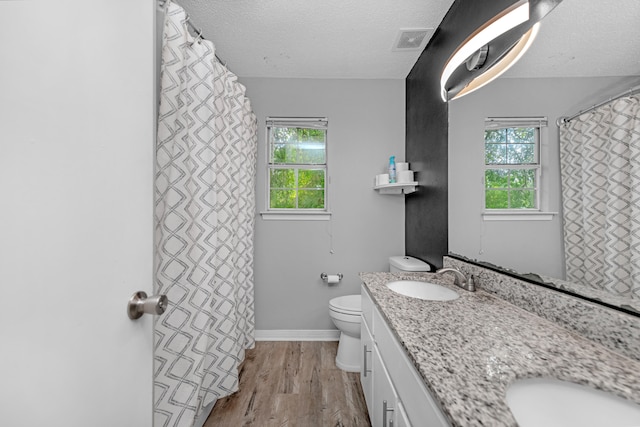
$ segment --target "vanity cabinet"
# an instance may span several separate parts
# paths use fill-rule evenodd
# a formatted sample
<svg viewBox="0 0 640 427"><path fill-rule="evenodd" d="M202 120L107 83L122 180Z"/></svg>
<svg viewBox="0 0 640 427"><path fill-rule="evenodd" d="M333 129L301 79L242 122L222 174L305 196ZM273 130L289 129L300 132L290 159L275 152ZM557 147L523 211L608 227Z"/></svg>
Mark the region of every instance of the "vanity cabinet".
<svg viewBox="0 0 640 427"><path fill-rule="evenodd" d="M361 357L361 382L372 426L395 427L404 426L445 427L449 425L418 374L369 295L364 286L362 288Z"/></svg>

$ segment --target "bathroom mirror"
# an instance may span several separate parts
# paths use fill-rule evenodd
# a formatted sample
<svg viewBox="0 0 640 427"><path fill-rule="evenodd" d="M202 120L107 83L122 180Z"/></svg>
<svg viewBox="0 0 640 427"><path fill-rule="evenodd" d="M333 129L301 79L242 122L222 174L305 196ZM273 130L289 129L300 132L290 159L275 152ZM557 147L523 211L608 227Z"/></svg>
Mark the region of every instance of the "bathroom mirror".
<svg viewBox="0 0 640 427"><path fill-rule="evenodd" d="M526 280L640 316L640 300L620 297L579 284L564 281L565 272L558 133L557 118L571 116L596 104L640 85L640 63L637 59L640 53L640 33L636 22L640 19L640 2L629 0L606 4L595 0L565 0L543 21L540 33L528 53L503 76L475 93L449 103L449 247L452 255ZM482 141L485 120L489 117L515 117L547 117L548 125L542 132L542 210L553 213L545 219L499 218L483 215L483 183L479 183L484 173L484 147Z"/></svg>

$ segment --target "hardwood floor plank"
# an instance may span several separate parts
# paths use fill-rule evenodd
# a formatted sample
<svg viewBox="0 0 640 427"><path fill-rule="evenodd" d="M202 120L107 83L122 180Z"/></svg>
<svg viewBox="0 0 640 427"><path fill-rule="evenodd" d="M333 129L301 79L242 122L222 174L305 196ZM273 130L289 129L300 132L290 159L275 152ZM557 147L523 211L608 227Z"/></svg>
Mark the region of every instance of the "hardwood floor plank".
<svg viewBox="0 0 640 427"><path fill-rule="evenodd" d="M257 342L255 348L248 351L240 373L240 390L231 396L218 400L203 427L265 426L270 427L358 427L370 425L358 374L345 372L335 367L335 357L337 350L337 342Z"/></svg>
<svg viewBox="0 0 640 427"><path fill-rule="evenodd" d="M321 356L321 369L337 369L335 363L335 359L337 352L337 342L320 342Z"/></svg>
<svg viewBox="0 0 640 427"><path fill-rule="evenodd" d="M299 406L297 410L297 415L300 425L306 425L313 426L314 421L322 418L323 404L322 400L317 398L322 392L322 385L320 376L321 354L320 350L321 346L316 342L302 342L300 347L301 349L301 365L299 377L300 383L300 397Z"/></svg>
<svg viewBox="0 0 640 427"><path fill-rule="evenodd" d="M258 423L254 425L273 425L277 416L277 412L274 412L275 398L276 394L281 393L284 387L284 372L285 360L287 345L278 345L274 342L268 342L269 352L257 357L266 356L263 363L260 371L255 404L255 409L252 415L252 421Z"/></svg>
<svg viewBox="0 0 640 427"><path fill-rule="evenodd" d="M360 381L360 373L351 373L343 372L343 375L347 377L344 388L345 392L346 400L348 407L348 414L351 416L350 421L351 425L358 426L362 425L361 421L357 415L361 413L363 407L366 412L366 403ZM368 422L368 415L367 420Z"/></svg>
<svg viewBox="0 0 640 427"><path fill-rule="evenodd" d="M301 364L301 342L289 342L287 346L287 350L286 363L284 371L284 376L283 393L288 394L298 394L300 391L300 386L299 375Z"/></svg>
<svg viewBox="0 0 640 427"><path fill-rule="evenodd" d="M323 390L322 397L324 405L326 409L323 413L323 420L322 425L329 426L342 426L341 418L342 408L342 402L344 399L344 395L340 381L338 372L334 369L323 369L322 376Z"/></svg>
<svg viewBox="0 0 640 427"><path fill-rule="evenodd" d="M319 372L321 365L321 346L316 342L301 342L301 355L300 384L300 392L303 393L315 394L320 392Z"/></svg>
<svg viewBox="0 0 640 427"><path fill-rule="evenodd" d="M262 365L261 360L256 360L256 355L263 353L254 349L246 352L244 363L241 366L239 374L239 389L243 393L237 392L230 396L218 400L215 405L218 412L218 419L216 425L235 426L243 425L243 419L248 412L251 412L255 401L256 392L256 382L258 377L258 373Z"/></svg>

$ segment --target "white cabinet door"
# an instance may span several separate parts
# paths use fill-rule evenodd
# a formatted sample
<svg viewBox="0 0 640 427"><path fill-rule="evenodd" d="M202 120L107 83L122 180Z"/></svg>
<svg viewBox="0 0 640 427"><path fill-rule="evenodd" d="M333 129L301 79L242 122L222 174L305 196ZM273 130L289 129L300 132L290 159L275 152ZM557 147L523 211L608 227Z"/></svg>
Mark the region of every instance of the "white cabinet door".
<svg viewBox="0 0 640 427"><path fill-rule="evenodd" d="M0 313L1 360L0 367L0 426L99 427L150 427L152 423L152 318L147 315L134 322L127 317L126 303L135 291L152 293L153 178L153 1L67 0L63 1L0 1L0 185L3 193L0 203L0 286L3 304Z"/></svg>
<svg viewBox="0 0 640 427"><path fill-rule="evenodd" d="M375 375L373 379L373 403L372 405L373 415L370 410L370 417L374 426L392 427L396 425L396 410L398 401L398 397L387 371L376 346L373 352L373 368Z"/></svg>
<svg viewBox="0 0 640 427"><path fill-rule="evenodd" d="M361 365L360 379L366 403L368 408L372 407L373 399L373 351L374 343L372 335L367 324L363 319L361 323Z"/></svg>
<svg viewBox="0 0 640 427"><path fill-rule="evenodd" d="M409 420L405 410L404 407L401 402L398 402L396 411L396 415L394 425L396 427L411 427L411 424Z"/></svg>

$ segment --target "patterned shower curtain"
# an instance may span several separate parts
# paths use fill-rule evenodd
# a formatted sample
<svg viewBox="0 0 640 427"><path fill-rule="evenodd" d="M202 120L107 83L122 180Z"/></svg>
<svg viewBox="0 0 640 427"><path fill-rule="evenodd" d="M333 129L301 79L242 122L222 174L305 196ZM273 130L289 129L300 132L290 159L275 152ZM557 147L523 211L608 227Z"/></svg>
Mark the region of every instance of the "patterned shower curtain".
<svg viewBox="0 0 640 427"><path fill-rule="evenodd" d="M640 299L640 104L637 96L627 96L613 101L592 111L583 114L560 127L560 149L566 267L568 280L624 297Z"/></svg>
<svg viewBox="0 0 640 427"><path fill-rule="evenodd" d="M179 6L170 2L166 8L163 40L160 99L155 178L155 293L168 295L170 303L168 310L156 319L154 333L154 426L192 426L205 406L238 390L238 366L244 358L244 351L254 345L253 268L253 239L257 137L257 124L244 88L233 74L216 60L213 43L203 40L196 40L188 33L185 11Z"/></svg>

